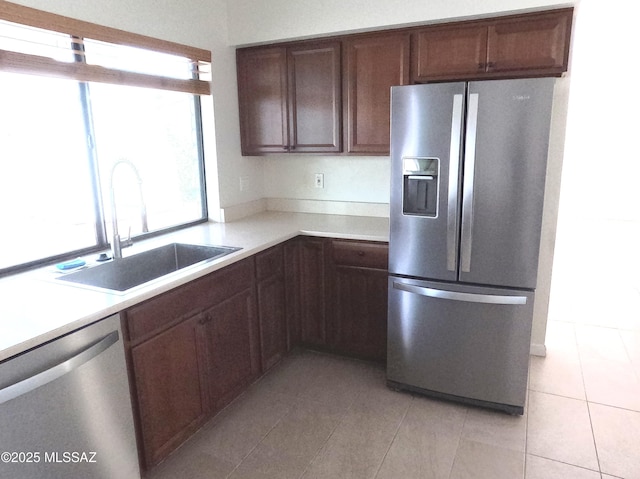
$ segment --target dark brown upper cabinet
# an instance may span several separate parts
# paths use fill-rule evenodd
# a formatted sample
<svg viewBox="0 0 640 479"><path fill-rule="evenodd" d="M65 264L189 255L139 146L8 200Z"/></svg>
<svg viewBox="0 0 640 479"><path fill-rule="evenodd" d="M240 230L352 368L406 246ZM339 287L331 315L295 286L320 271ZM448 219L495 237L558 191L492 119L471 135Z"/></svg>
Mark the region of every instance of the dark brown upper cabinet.
<svg viewBox="0 0 640 479"><path fill-rule="evenodd" d="M288 47L274 47L241 49L237 51L238 82L242 149L243 155L259 155L264 153L303 152L342 152L341 104L341 54L340 42L333 42L305 43Z"/></svg>
<svg viewBox="0 0 640 479"><path fill-rule="evenodd" d="M410 36L406 31L392 34L376 34L349 38L345 42L345 91L347 96L345 106L347 154L389 154L390 116L390 86L409 84Z"/></svg>
<svg viewBox="0 0 640 479"><path fill-rule="evenodd" d="M258 155L270 153L340 153L352 155L389 155L390 86L414 83L484 79L559 76L567 72L573 8L409 28L258 47L243 48L237 51L238 86L242 150L242 155Z"/></svg>
<svg viewBox="0 0 640 479"><path fill-rule="evenodd" d="M488 20L453 23L441 26L433 26L415 31L412 35L412 79L414 83L434 81L514 77L559 76L567 70L573 9L569 8L539 13L517 15Z"/></svg>
<svg viewBox="0 0 640 479"><path fill-rule="evenodd" d="M569 43L573 13L573 9L564 9L542 14L524 15L494 23L488 27L487 58L487 73L500 72L508 75L526 72L529 75L559 76L568 69Z"/></svg>
<svg viewBox="0 0 640 479"><path fill-rule="evenodd" d="M247 155L274 152L280 153L288 150L288 125L286 48L262 48L264 49L237 50L237 67L241 132L242 154Z"/></svg>
<svg viewBox="0 0 640 479"><path fill-rule="evenodd" d="M488 29L486 25L473 25L468 27L456 26L432 27L423 31L418 31L412 35L412 76L414 82L440 80L446 80L484 73L486 68L487 43Z"/></svg>

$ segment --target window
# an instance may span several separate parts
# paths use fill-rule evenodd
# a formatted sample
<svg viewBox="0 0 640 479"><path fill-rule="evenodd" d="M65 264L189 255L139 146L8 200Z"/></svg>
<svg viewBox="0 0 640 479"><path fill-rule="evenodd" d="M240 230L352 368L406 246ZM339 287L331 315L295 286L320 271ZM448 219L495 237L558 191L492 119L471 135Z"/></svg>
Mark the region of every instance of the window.
<svg viewBox="0 0 640 479"><path fill-rule="evenodd" d="M115 210L121 236L151 235L207 219L199 94L209 94L210 52L94 25L0 1L0 178L0 221L3 233L0 250L0 274L74 255L106 248L110 238Z"/></svg>

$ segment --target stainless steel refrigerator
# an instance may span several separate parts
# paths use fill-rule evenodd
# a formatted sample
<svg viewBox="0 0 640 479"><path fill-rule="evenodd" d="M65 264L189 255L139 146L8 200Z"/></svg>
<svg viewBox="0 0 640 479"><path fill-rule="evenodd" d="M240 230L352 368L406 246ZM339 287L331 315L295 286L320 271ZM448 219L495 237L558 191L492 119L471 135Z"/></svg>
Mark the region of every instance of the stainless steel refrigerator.
<svg viewBox="0 0 640 479"><path fill-rule="evenodd" d="M391 185L389 306L387 383L391 387L522 414L526 396L531 329L537 272L554 78L412 85L392 88L391 129Z"/></svg>

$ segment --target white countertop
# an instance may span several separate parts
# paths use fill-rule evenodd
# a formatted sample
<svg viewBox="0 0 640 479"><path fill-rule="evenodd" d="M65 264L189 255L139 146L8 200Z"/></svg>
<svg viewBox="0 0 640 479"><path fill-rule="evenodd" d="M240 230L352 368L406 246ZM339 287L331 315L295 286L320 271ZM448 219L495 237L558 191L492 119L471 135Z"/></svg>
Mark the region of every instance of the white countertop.
<svg viewBox="0 0 640 479"><path fill-rule="evenodd" d="M125 309L131 306L301 234L315 236L376 241L389 241L388 218L380 218L297 213L266 212L231 223L207 223L137 243L123 251L123 255L127 256L171 242L233 246L243 249L216 260L184 269L161 278L146 286L134 289L126 294L111 294L55 281L56 269L52 266L5 278L0 281L0 361L15 355ZM97 254L84 257L88 264L93 264Z"/></svg>

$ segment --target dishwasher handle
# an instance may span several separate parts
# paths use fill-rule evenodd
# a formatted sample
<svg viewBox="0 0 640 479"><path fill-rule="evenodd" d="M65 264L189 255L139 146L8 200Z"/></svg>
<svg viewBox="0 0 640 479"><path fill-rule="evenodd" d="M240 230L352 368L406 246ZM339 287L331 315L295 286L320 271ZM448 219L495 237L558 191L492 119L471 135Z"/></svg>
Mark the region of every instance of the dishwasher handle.
<svg viewBox="0 0 640 479"><path fill-rule="evenodd" d="M46 370L10 385L0 389L0 404L4 403L30 392L55 380L80 367L105 351L119 340L119 335L118 331L113 331L100 340L68 359Z"/></svg>
<svg viewBox="0 0 640 479"><path fill-rule="evenodd" d="M524 305L527 301L527 296L521 296L497 295L468 293L436 289L419 286L393 281L393 288L424 296L448 300L460 301L490 304L515 305Z"/></svg>

